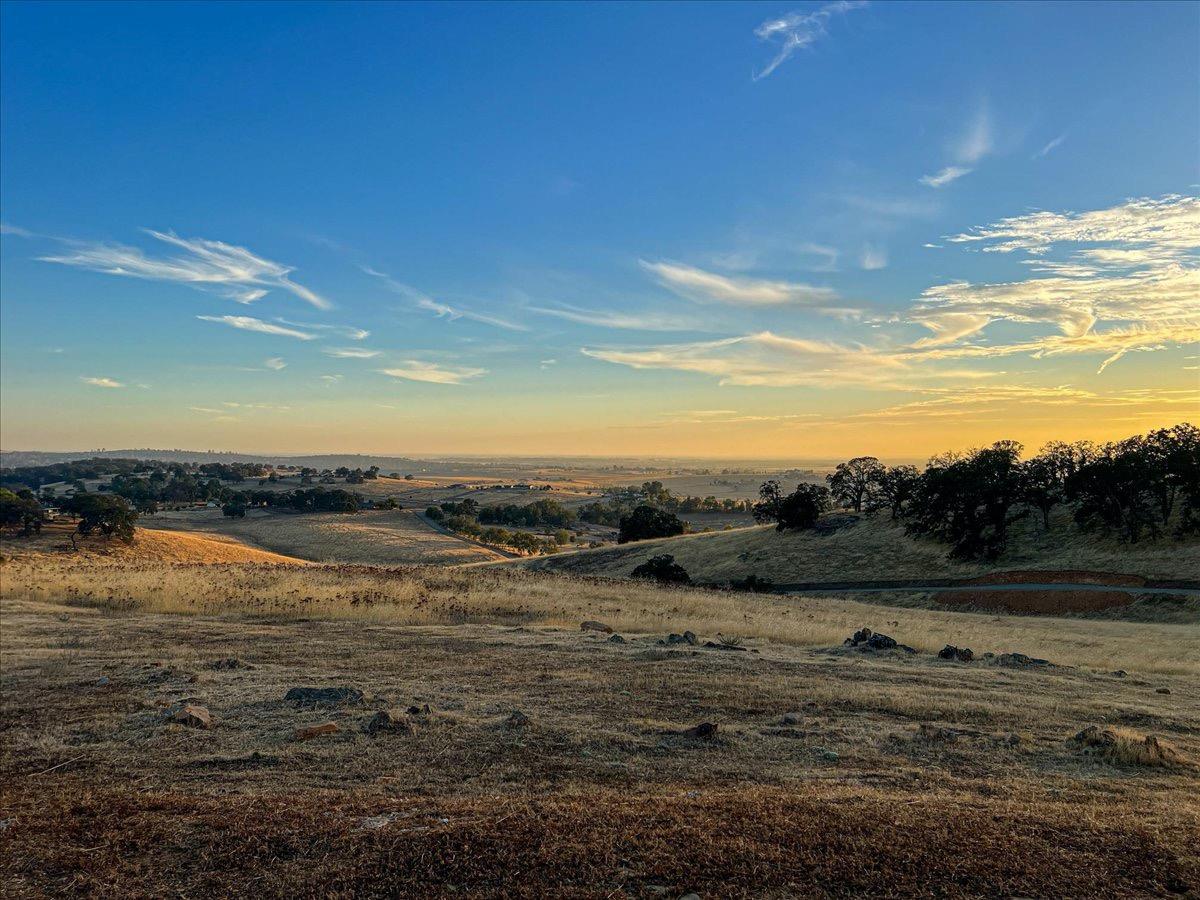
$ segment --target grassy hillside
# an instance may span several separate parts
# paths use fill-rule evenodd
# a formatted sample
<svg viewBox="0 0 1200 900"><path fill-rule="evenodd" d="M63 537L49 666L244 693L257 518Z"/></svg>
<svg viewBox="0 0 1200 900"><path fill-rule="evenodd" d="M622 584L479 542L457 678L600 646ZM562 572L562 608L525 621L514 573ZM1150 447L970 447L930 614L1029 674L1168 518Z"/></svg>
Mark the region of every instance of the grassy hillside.
<svg viewBox="0 0 1200 900"><path fill-rule="evenodd" d="M1200 540L1179 541L1168 539L1131 545L1079 532L1061 510L1046 533L1032 519L1015 524L1007 553L995 563L963 563L947 559L947 546L930 540L911 538L885 515L862 518L857 524L823 537L812 532L778 532L767 526L663 539L535 559L518 564L536 569L612 577L627 577L633 568L656 554L670 553L696 581L722 582L754 574L777 583L931 577L967 577L999 570L1023 569L1084 570L1135 574L1153 578L1200 578Z"/></svg>
<svg viewBox="0 0 1200 900"><path fill-rule="evenodd" d="M77 537L74 550L70 538L71 526L49 526L39 535L29 538L16 537L3 540L0 551L5 558L21 560L24 564L37 567L61 563L69 550L74 564L104 565L118 563L220 563L303 564L303 560L250 546L230 536L183 531L173 532L138 529L131 544L99 537Z"/></svg>

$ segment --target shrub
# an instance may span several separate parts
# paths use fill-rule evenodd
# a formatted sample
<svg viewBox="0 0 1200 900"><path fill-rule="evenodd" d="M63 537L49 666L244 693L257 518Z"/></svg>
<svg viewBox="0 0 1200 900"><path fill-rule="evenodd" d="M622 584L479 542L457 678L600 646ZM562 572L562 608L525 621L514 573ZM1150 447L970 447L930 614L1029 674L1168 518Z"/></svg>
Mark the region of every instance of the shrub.
<svg viewBox="0 0 1200 900"><path fill-rule="evenodd" d="M646 562L634 568L630 576L636 578L651 579L663 584L690 584L691 578L683 567L676 563L673 556L669 554L661 554L653 557Z"/></svg>
<svg viewBox="0 0 1200 900"><path fill-rule="evenodd" d="M647 505L640 505L630 514L621 518L619 529L618 543L626 543L632 541L675 536L683 533L684 526L681 520L673 514Z"/></svg>

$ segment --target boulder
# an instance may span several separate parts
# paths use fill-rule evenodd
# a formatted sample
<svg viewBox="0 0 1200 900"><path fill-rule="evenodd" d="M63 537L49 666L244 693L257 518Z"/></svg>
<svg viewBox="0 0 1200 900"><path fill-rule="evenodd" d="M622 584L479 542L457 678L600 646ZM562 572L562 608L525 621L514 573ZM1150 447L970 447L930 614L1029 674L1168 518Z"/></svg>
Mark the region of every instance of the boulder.
<svg viewBox="0 0 1200 900"><path fill-rule="evenodd" d="M364 693L355 687L342 687L294 687L288 690L285 696L284 700L300 703L361 703L364 699Z"/></svg>
<svg viewBox="0 0 1200 900"><path fill-rule="evenodd" d="M296 729L293 734L293 739L297 741L306 741L323 735L336 733L340 730L337 724L333 722L327 722L319 724Z"/></svg>
<svg viewBox="0 0 1200 900"><path fill-rule="evenodd" d="M169 721L187 727L206 729L210 728L212 724L211 714L206 708L197 704L186 703L171 710L169 714Z"/></svg>
<svg viewBox="0 0 1200 900"><path fill-rule="evenodd" d="M995 658L995 664L1002 666L1012 668L1054 667L1053 663L1046 659L1030 657L1024 654L1015 652L1001 654Z"/></svg>
<svg viewBox="0 0 1200 900"><path fill-rule="evenodd" d="M938 654L938 658L949 660L955 660L963 662L971 662L974 658L973 651L969 648L960 648L953 645L946 645Z"/></svg>
<svg viewBox="0 0 1200 900"><path fill-rule="evenodd" d="M610 626L602 622L589 620L581 623L581 631L592 631L610 634L615 630Z"/></svg>
<svg viewBox="0 0 1200 900"><path fill-rule="evenodd" d="M612 634L608 640L609 643L620 644L626 643L626 640L619 634Z"/></svg>

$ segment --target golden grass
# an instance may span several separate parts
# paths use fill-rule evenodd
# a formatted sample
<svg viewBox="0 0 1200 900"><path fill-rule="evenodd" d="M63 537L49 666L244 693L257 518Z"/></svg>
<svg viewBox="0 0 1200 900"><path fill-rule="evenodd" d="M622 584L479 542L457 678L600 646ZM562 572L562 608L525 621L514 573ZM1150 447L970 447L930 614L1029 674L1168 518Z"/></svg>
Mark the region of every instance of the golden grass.
<svg viewBox="0 0 1200 900"><path fill-rule="evenodd" d="M217 563L303 564L303 560L250 546L230 536L184 531L164 532L138 528L132 543L95 536L76 536L75 548L71 542L72 526L49 526L39 535L27 539L19 537L4 540L1 545L4 556L13 555L29 559L38 558L47 562L60 561L68 551L91 563L102 564L106 562Z"/></svg>
<svg viewBox="0 0 1200 900"><path fill-rule="evenodd" d="M948 643L999 653L1016 651L1070 665L1183 673L1200 672L1200 629L1188 625L1006 616L919 608L886 607L843 599L757 595L696 589L667 589L644 583L575 578L506 567L380 569L367 567L240 564L203 565L109 560L99 563L79 558L15 557L0 567L0 593L6 598L106 609L207 615L350 620L410 625L471 624L533 625L577 629L581 620L600 619L619 631L640 634L691 631L708 636L723 635L798 646L835 646L864 624L922 650L935 652Z"/></svg>
<svg viewBox="0 0 1200 900"><path fill-rule="evenodd" d="M216 509L161 513L145 519L140 532L154 529L196 531L227 536L273 552L312 561L380 565L420 564L453 565L502 559L502 555L430 528L409 509L398 511L366 511L356 514L301 514L260 510L251 510L245 519L229 519Z"/></svg>
<svg viewBox="0 0 1200 900"><path fill-rule="evenodd" d="M722 582L754 574L777 583L872 580L933 577L971 577L999 570L1020 569L1084 570L1136 574L1151 578L1200 579L1200 538L1183 541L1168 539L1131 545L1079 532L1061 509L1052 520L1052 530L1046 534L1037 522L1027 520L1014 525L1009 551L995 563L970 563L948 560L946 545L905 535L902 526L883 515L863 518L858 524L824 537L811 532L778 532L766 526L640 542L614 547L560 554L518 563L532 568L627 578L633 568L656 554L671 553L696 581Z"/></svg>
<svg viewBox="0 0 1200 900"><path fill-rule="evenodd" d="M1072 742L1081 747L1090 755L1116 765L1158 767L1190 764L1172 744L1155 736L1149 736L1128 728L1090 726L1076 734Z"/></svg>

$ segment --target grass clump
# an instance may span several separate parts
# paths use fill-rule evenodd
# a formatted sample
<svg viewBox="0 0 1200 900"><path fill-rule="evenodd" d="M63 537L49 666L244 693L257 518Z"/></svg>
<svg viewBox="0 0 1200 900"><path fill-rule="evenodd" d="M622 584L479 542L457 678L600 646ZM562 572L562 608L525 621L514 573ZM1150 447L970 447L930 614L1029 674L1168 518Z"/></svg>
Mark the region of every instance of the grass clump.
<svg viewBox="0 0 1200 900"><path fill-rule="evenodd" d="M1152 735L1144 735L1132 729L1091 725L1079 732L1071 739L1071 743L1082 749L1084 753L1115 765L1145 767L1164 767L1184 764L1187 760L1171 744Z"/></svg>

